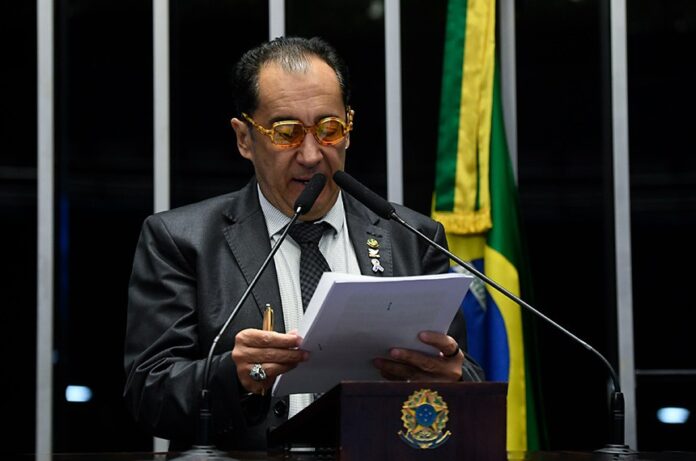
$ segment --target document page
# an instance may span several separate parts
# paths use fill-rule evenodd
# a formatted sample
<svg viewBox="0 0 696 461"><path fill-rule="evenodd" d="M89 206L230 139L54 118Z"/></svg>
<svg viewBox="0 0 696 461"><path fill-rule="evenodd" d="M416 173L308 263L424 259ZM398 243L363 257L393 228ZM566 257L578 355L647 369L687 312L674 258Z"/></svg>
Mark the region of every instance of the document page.
<svg viewBox="0 0 696 461"><path fill-rule="evenodd" d="M422 343L417 336L419 332L427 330L446 333L473 279L471 275L453 273L406 277L378 277L327 272L322 277L300 324L299 335L303 338L301 349L311 352L309 360L277 378L273 390L274 397L297 393L318 393L327 391L342 380L381 380L381 376L372 363L373 358L387 357L390 349L396 347L415 350L434 355L440 353L437 349Z"/></svg>

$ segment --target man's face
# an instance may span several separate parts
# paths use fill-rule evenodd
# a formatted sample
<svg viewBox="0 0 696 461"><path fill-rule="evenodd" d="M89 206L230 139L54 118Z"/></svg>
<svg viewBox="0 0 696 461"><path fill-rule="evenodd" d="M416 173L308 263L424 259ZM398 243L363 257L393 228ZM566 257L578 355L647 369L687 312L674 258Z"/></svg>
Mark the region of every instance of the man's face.
<svg viewBox="0 0 696 461"><path fill-rule="evenodd" d="M271 140L235 117L231 122L237 136L237 143L241 155L253 163L257 179L264 196L278 209L290 217L294 213L293 206L308 180L316 173L323 173L327 178L327 183L309 213L305 214L301 219L311 221L323 217L336 201L339 189L332 178L335 171L344 169L346 149L349 143L348 137L333 146L325 146L318 143L310 131L299 146L291 148L282 148L272 144ZM346 112L336 74L327 64L316 58L311 58L307 72L287 72L273 62L262 67L259 76L259 102L257 110L251 116L254 121L265 128L270 128L274 122L285 120L299 120L306 126L311 126L326 117L338 117L345 121Z"/></svg>

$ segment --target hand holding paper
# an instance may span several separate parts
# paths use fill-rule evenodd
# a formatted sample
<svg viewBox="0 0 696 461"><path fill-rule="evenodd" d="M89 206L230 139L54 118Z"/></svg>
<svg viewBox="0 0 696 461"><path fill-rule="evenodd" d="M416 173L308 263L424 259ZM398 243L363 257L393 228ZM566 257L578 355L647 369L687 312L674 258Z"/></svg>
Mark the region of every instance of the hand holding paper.
<svg viewBox="0 0 696 461"><path fill-rule="evenodd" d="M443 360L442 355L456 349L445 334L467 292L472 276L453 273L423 276L383 278L335 273L324 273L303 318L298 335L303 338L300 348L311 353L310 360L277 378L273 391L274 395L309 392L325 392L342 380L377 380L384 379L372 360L379 357L388 358L391 351L396 348L407 354L401 357L412 366L418 362L427 368L432 366L431 359L437 359L438 368L430 370L442 373L440 378L445 379L457 363L460 368L463 357ZM398 369L392 368L387 372L401 379L404 373L415 373L413 369L404 369L402 359ZM423 330L437 333L424 342L418 336ZM447 367L439 368L444 363ZM392 364L397 362L386 360Z"/></svg>
<svg viewBox="0 0 696 461"><path fill-rule="evenodd" d="M441 351L438 357L405 349L395 348L390 350L388 358L377 358L373 362L385 379L392 380L406 380L449 381L457 381L461 378L464 356L455 340L446 334L428 331L419 333L418 337L422 342L432 345Z"/></svg>

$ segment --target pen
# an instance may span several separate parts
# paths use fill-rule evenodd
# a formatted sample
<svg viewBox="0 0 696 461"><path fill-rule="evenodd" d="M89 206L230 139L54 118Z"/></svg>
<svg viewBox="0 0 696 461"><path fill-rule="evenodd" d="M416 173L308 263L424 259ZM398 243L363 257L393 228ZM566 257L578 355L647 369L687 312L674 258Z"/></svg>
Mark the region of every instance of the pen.
<svg viewBox="0 0 696 461"><path fill-rule="evenodd" d="M266 304L263 319L263 331L274 331L274 313L273 309L270 304Z"/></svg>
<svg viewBox="0 0 696 461"><path fill-rule="evenodd" d="M273 309L268 302L265 307L263 318L263 322L262 329L265 331L274 331L274 313ZM265 395L265 388L263 388L260 393L261 397Z"/></svg>

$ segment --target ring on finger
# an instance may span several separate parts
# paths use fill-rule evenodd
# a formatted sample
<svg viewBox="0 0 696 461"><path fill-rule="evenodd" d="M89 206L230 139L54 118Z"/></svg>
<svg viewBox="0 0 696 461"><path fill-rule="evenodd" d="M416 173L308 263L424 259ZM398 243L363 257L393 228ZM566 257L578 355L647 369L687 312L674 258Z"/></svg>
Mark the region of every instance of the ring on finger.
<svg viewBox="0 0 696 461"><path fill-rule="evenodd" d="M251 379L257 382L261 382L266 380L267 376L266 372L260 363L257 363L252 365L249 375Z"/></svg>
<svg viewBox="0 0 696 461"><path fill-rule="evenodd" d="M443 357L446 358L452 358L458 355L461 350L462 349L458 346L453 352L449 354L444 354L443 352Z"/></svg>

